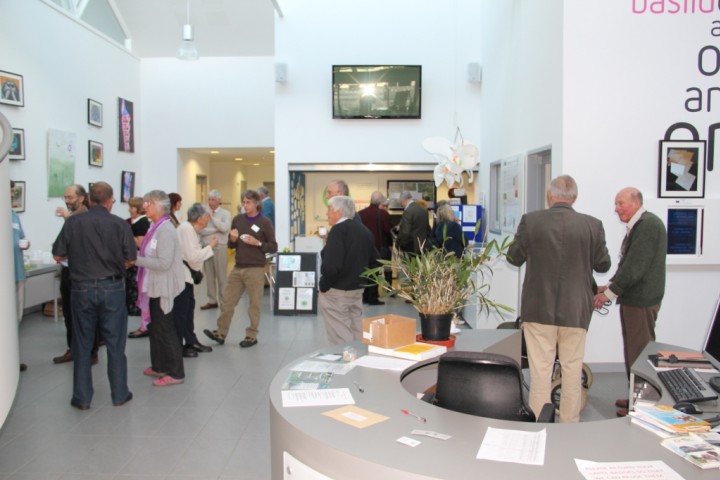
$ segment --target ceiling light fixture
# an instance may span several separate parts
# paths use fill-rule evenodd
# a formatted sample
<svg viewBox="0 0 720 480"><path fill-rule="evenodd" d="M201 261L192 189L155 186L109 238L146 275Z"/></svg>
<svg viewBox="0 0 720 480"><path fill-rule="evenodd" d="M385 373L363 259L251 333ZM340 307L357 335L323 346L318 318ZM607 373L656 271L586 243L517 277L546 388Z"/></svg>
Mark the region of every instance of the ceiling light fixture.
<svg viewBox="0 0 720 480"><path fill-rule="evenodd" d="M190 0L187 0L187 23L183 25L182 34L182 41L177 51L176 55L178 59L191 61L196 60L199 58L198 52L194 42L193 32L193 28L190 22Z"/></svg>

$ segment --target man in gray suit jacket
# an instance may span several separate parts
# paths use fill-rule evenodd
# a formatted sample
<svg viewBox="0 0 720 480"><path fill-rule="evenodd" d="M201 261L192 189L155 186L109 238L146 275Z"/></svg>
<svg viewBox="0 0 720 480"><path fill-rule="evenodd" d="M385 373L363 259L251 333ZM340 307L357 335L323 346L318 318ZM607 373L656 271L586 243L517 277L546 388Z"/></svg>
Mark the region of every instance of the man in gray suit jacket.
<svg viewBox="0 0 720 480"><path fill-rule="evenodd" d="M398 244L400 249L406 252L420 254L420 246L426 242L429 229L428 211L420 205L414 202L410 192L406 191L401 194L400 199L404 209L399 226L398 239Z"/></svg>
<svg viewBox="0 0 720 480"><path fill-rule="evenodd" d="M581 406L581 379L586 335L593 310L593 297L596 287L592 271L603 273L610 269L611 262L606 245L602 222L594 217L575 212L572 205L577 198L577 185L572 177L565 175L553 179L547 194L548 209L523 215L513 242L507 253L510 264L520 266L528 262L522 291L521 312L531 375L530 406L537 416L544 404L550 402L552 366L558 355L562 369L562 387L560 407L560 422L578 422Z"/></svg>

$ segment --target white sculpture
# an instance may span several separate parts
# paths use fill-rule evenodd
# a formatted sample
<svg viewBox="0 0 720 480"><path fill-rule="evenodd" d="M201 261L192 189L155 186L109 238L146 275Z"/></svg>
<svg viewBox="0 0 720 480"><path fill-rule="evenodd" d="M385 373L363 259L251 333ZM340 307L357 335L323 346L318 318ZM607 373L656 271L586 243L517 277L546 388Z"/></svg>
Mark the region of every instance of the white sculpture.
<svg viewBox="0 0 720 480"><path fill-rule="evenodd" d="M473 182L473 170L478 163L479 151L477 147L473 144L464 142L458 126L454 142L442 137L432 137L425 139L422 143L423 148L428 152L432 154L439 163L434 170L434 178L436 187L441 185L443 181L447 182L449 188L460 187L464 184L462 173L467 171L469 184Z"/></svg>

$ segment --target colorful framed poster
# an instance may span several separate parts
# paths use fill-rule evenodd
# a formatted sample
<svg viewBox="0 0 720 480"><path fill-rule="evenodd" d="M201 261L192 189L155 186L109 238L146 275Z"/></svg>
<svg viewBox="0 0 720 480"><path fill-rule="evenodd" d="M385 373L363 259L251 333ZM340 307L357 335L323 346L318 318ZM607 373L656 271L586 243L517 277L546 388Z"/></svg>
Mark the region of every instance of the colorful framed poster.
<svg viewBox="0 0 720 480"><path fill-rule="evenodd" d="M22 75L15 74L10 72L0 70L0 103L10 105L24 107L24 84Z"/></svg>
<svg viewBox="0 0 720 480"><path fill-rule="evenodd" d="M16 128L12 128L12 139L10 149L8 153L8 158L11 160L25 160L25 138L24 129Z"/></svg>
<svg viewBox="0 0 720 480"><path fill-rule="evenodd" d="M103 127L103 104L92 99L88 99L87 110L88 124L98 127Z"/></svg>
<svg viewBox="0 0 720 480"><path fill-rule="evenodd" d="M104 144L90 140L88 142L88 161L90 166L103 167L103 145Z"/></svg>
<svg viewBox="0 0 720 480"><path fill-rule="evenodd" d="M132 153L134 150L134 120L133 115L134 107L133 102L122 98L118 98L118 127L119 151Z"/></svg>
<svg viewBox="0 0 720 480"><path fill-rule="evenodd" d="M135 172L124 171L122 172L121 187L121 202L126 203L134 196L135 182Z"/></svg>

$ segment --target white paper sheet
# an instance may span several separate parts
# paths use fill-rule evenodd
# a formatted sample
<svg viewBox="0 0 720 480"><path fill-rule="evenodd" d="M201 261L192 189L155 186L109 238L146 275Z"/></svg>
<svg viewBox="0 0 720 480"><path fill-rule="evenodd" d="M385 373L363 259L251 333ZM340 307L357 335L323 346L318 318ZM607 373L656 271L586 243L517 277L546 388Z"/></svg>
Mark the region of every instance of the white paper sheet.
<svg viewBox="0 0 720 480"><path fill-rule="evenodd" d="M417 362L414 361L401 359L380 355L365 355L352 362L354 365L377 369L386 370L402 371Z"/></svg>
<svg viewBox="0 0 720 480"><path fill-rule="evenodd" d="M309 360L305 360L291 367L290 370L295 371L320 372L328 372L339 375L343 375L347 373L355 367L354 363L338 364L323 362Z"/></svg>
<svg viewBox="0 0 720 480"><path fill-rule="evenodd" d="M487 431L481 445L476 458L506 462L534 465L544 465L546 438L546 429L537 432L519 431L488 427Z"/></svg>
<svg viewBox="0 0 720 480"><path fill-rule="evenodd" d="M641 480L645 479L662 480L685 480L681 476L662 461L613 462L597 462L575 459L576 464L579 471L586 480Z"/></svg>
<svg viewBox="0 0 720 480"><path fill-rule="evenodd" d="M306 390L285 390L281 391L283 407L323 406L332 405L339 405L356 404L348 388L340 388L338 389Z"/></svg>

